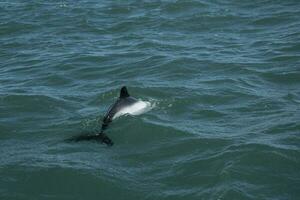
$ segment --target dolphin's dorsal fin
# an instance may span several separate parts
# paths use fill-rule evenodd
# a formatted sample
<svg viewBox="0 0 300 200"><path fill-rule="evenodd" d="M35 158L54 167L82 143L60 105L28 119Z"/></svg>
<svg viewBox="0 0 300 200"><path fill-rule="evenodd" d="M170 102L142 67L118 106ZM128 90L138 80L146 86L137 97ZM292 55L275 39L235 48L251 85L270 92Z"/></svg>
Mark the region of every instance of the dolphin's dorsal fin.
<svg viewBox="0 0 300 200"><path fill-rule="evenodd" d="M120 94L120 98L125 98L130 96L127 90L126 86L123 86L121 89Z"/></svg>

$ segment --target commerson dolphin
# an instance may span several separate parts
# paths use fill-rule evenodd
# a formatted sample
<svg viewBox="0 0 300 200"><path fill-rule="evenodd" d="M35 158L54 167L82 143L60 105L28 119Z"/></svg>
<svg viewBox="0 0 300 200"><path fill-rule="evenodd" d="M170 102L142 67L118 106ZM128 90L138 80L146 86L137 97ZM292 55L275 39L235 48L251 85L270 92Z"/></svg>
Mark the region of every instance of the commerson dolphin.
<svg viewBox="0 0 300 200"><path fill-rule="evenodd" d="M110 107L105 115L103 119L102 125L100 133L93 135L82 135L72 139L76 141L91 140L96 140L106 144L111 147L113 144L112 140L107 136L104 132L110 123L115 119L123 115L129 114L130 115L138 115L144 112L149 108L150 108L150 104L151 103L142 101L130 96L126 87L125 86L121 88L120 95L116 102L110 106Z"/></svg>

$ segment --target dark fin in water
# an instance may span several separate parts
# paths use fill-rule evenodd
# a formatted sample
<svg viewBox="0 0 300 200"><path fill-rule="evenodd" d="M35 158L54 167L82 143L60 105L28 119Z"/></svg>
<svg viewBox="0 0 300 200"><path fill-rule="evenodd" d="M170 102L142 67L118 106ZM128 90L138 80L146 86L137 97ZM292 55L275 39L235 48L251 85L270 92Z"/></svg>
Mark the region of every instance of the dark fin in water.
<svg viewBox="0 0 300 200"><path fill-rule="evenodd" d="M85 135L87 134L75 136L67 140L68 141L73 142L90 141L95 141L104 143L108 145L108 146L112 146L113 144L112 140L104 133L98 133L100 134L90 135Z"/></svg>
<svg viewBox="0 0 300 200"><path fill-rule="evenodd" d="M99 134L99 135L101 142L107 144L108 146L112 146L114 144L110 138L105 134L103 132Z"/></svg>
<svg viewBox="0 0 300 200"><path fill-rule="evenodd" d="M130 96L127 90L126 86L123 86L121 89L120 94L120 98L125 98Z"/></svg>

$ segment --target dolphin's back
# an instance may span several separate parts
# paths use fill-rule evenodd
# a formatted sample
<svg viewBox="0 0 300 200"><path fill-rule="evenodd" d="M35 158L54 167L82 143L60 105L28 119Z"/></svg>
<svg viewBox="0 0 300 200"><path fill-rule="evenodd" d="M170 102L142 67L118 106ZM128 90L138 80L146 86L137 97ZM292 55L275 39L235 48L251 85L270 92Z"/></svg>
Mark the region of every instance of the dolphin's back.
<svg viewBox="0 0 300 200"><path fill-rule="evenodd" d="M118 98L118 99L108 110L103 119L103 123L106 124L110 123L113 119L116 114L124 108L133 104L137 102L137 99L136 99L132 97L128 97L124 98Z"/></svg>

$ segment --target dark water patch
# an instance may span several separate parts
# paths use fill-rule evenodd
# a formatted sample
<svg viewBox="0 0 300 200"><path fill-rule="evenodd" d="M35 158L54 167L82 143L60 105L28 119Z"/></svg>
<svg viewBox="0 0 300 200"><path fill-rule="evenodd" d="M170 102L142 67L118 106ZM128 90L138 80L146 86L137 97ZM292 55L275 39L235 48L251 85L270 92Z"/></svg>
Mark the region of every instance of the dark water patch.
<svg viewBox="0 0 300 200"><path fill-rule="evenodd" d="M294 84L298 85L299 83L300 77L300 73L298 72L283 72L279 73L264 73L262 76L268 81L272 82L276 84L285 84L294 85Z"/></svg>
<svg viewBox="0 0 300 200"><path fill-rule="evenodd" d="M65 87L69 85L73 85L71 84L75 81L73 80L68 78L63 75L54 74L52 75L48 75L47 77L47 81L45 85L49 86L49 87L53 86L52 87L58 86L61 87ZM44 81L40 81L38 82L42 82ZM38 81L37 79L36 81Z"/></svg>
<svg viewBox="0 0 300 200"><path fill-rule="evenodd" d="M284 97L283 95L283 99L288 100L286 101L291 102L297 105L298 103L299 105L300 101L298 100L300 100L298 95L295 93L290 93L286 94Z"/></svg>
<svg viewBox="0 0 300 200"><path fill-rule="evenodd" d="M235 171L236 175L242 177L240 178L246 180L250 183L263 186L265 185L266 189L270 191L272 190L270 186L266 186L266 180L270 179L277 183L282 182L286 183L290 182L291 183L289 191L291 192L290 195L294 195L298 193L294 189L294 183L297 181L293 178L296 174L293 175L288 172L294 171L294 167L298 167L299 163L295 157L299 152L292 153L293 156L287 156L293 151L287 150L284 151L276 148L268 147L255 144L249 144L244 147L249 149L245 155L239 159L239 168ZM290 174L290 176L284 175L283 177L277 174ZM273 186L279 188L281 187L279 183ZM270 169L265 171L266 166L270 166L266 168ZM242 165L243 167L244 170L240 170ZM272 168L271 166L276 166L276 168ZM276 193L272 195L277 195ZM288 165L284 165L288 163Z"/></svg>
<svg viewBox="0 0 300 200"><path fill-rule="evenodd" d="M5 36L16 36L24 34L29 33L36 28L35 27L33 24L17 22L15 21L7 21L9 22L1 23L0 26L1 30L0 31L0 35Z"/></svg>
<svg viewBox="0 0 300 200"><path fill-rule="evenodd" d="M60 99L53 97L41 95L8 95L3 97L1 103L7 106L2 111L1 116L6 118L12 125L15 123L23 122L25 126L29 128L33 121L40 122L47 119L53 119L59 116L64 116L67 112L68 109L72 108L72 106L68 106L68 103L62 99ZM15 112L9 112L12 108ZM26 123L30 123L27 126ZM50 123L48 122L42 122L45 123ZM53 115L56 114L56 116Z"/></svg>
<svg viewBox="0 0 300 200"><path fill-rule="evenodd" d="M277 125L272 127L268 130L267 131L266 133L273 134L282 134L286 132L295 132L299 131L300 127L300 125L296 122L294 123L289 123L281 124L281 123Z"/></svg>
<svg viewBox="0 0 300 200"><path fill-rule="evenodd" d="M294 43L292 44L288 44L284 47L281 47L279 50L282 52L295 53L297 55L300 49L300 44L298 43Z"/></svg>
<svg viewBox="0 0 300 200"><path fill-rule="evenodd" d="M161 9L162 10L168 13L178 15L178 13L184 13L193 11L195 8L199 8L199 7L203 9L208 7L208 3L204 2L194 1L187 1L185 2L173 2L175 3L165 2L166 3L162 4Z"/></svg>
<svg viewBox="0 0 300 200"><path fill-rule="evenodd" d="M24 169L8 169L10 168L2 169L7 171L13 179L10 181L8 180L3 183L5 187L3 196L7 198L26 198L27 195L33 195L37 197L44 198L53 198L76 199L85 198L89 197L94 190L97 190L97 196L104 197L108 195L111 196L111 193L108 191L114 190L115 195L116 199L120 194L125 195L129 195L136 199L139 195L137 192L133 193L129 190L124 189L108 179L99 178L87 173L74 170L68 170L61 168L53 167L49 169L31 168L25 168L27 173L24 173ZM61 183L65 183L61 186L57 185L57 176L59 177ZM39 186L33 186L30 184L28 184L32 182L40 182ZM18 185L27 185L20 187L15 187L16 181ZM77 177L78 179L74 181L74 177ZM47 175L44 175L45 171Z"/></svg>
<svg viewBox="0 0 300 200"><path fill-rule="evenodd" d="M287 17L279 16L273 17L275 16L271 17L266 17L259 19L256 20L252 22L254 24L252 25L261 26L269 26L280 25L284 25L284 24L289 22L290 21L294 21L292 20L291 20L289 14Z"/></svg>
<svg viewBox="0 0 300 200"><path fill-rule="evenodd" d="M197 119L202 118L206 120L217 120L219 117L219 119L225 116L226 114L219 111L216 111L212 109L200 109L197 111L193 112L193 118Z"/></svg>
<svg viewBox="0 0 300 200"><path fill-rule="evenodd" d="M271 60L277 62L293 61L296 63L298 62L296 61L299 61L300 56L298 55L279 55L270 59Z"/></svg>

